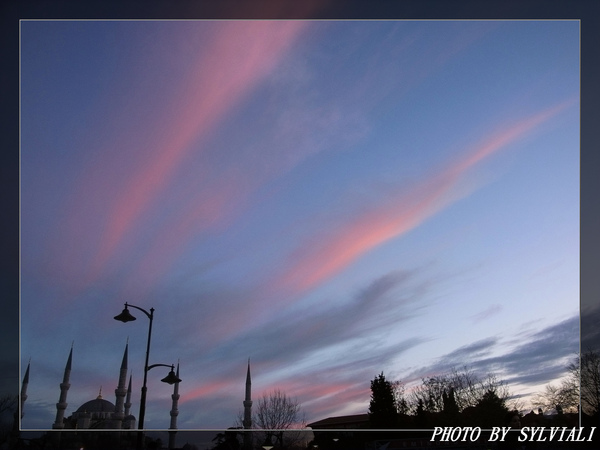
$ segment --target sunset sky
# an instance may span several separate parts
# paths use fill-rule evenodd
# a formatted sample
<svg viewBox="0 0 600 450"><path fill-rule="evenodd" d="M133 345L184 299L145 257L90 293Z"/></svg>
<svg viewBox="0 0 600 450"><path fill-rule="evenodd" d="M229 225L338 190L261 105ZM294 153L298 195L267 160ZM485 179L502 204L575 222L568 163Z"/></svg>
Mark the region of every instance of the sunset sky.
<svg viewBox="0 0 600 450"><path fill-rule="evenodd" d="M126 342L134 387L133 412L137 418L148 326L146 316L131 308L139 320L126 324L113 320L127 302L145 309L155 308L150 363L180 364L179 429L227 428L234 425L242 407L247 362L250 357L254 399L276 388L299 400L309 422L336 415L367 413L370 382L379 372L412 385L424 377L465 366L503 378L515 395L528 395L559 377L579 345L579 23L573 21L22 21L21 26L21 366L32 365L22 428L50 428L55 416L62 374L72 344L73 356L67 415L101 392L112 402ZM168 428L172 388L158 381L168 372L157 367L149 372L146 427Z"/></svg>

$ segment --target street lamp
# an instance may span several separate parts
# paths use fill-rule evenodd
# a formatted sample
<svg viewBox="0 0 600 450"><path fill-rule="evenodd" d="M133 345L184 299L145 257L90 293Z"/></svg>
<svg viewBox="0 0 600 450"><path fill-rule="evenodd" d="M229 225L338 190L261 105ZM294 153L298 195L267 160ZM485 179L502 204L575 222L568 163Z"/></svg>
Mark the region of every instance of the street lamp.
<svg viewBox="0 0 600 450"><path fill-rule="evenodd" d="M273 446L270 433L268 433L265 441L262 447L265 450L272 450L274 446Z"/></svg>
<svg viewBox="0 0 600 450"><path fill-rule="evenodd" d="M167 376L165 378L161 379L161 381L171 385L181 382L181 379L176 376L174 370L174 366L172 363L171 365L165 364L154 364L149 366L148 365L148 370L158 366L168 367L171 369Z"/></svg>
<svg viewBox="0 0 600 450"><path fill-rule="evenodd" d="M143 448L143 435L145 412L147 385L147 374L150 369L159 366L171 367L171 370L167 376L162 381L169 384L173 384L182 381L174 374L174 365L158 364L149 365L149 357L151 338L154 308L151 308L149 312L142 308L131 304L125 303L125 307L122 312L113 319L126 323L137 319L129 312L128 307L131 307L139 310L145 314L149 320L149 326L146 350L144 370L143 383L141 390L140 406L138 422L138 430L137 449L140 450Z"/></svg>

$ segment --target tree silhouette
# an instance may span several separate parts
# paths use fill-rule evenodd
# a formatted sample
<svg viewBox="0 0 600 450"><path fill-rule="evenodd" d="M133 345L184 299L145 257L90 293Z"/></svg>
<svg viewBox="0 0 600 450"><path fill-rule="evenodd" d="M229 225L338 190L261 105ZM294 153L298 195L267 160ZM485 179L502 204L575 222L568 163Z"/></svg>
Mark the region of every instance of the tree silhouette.
<svg viewBox="0 0 600 450"><path fill-rule="evenodd" d="M422 384L412 391L410 403L413 411L421 400L426 411L431 413L442 412L447 406L445 402L451 401L456 403L459 413L468 407L474 407L490 389L502 399L510 398L509 392L503 381L497 379L494 375L490 374L482 378L466 367L461 370L452 369L449 373L429 377L422 379ZM454 400L449 400L449 394L452 389Z"/></svg>
<svg viewBox="0 0 600 450"><path fill-rule="evenodd" d="M405 396L405 385L401 381L397 380L392 382L391 383L392 389L394 394L394 398L396 409L399 414L407 414L409 411L409 406Z"/></svg>
<svg viewBox="0 0 600 450"><path fill-rule="evenodd" d="M573 361L567 366L568 375L563 379L559 385L547 384L543 393L538 393L531 403L535 406L547 410L557 410L558 405L563 412L576 412L580 406L583 412L591 416L600 413L600 354L592 350L587 350L583 353L575 357Z"/></svg>
<svg viewBox="0 0 600 450"><path fill-rule="evenodd" d="M264 440L270 439L273 445L280 447L288 447L292 446L301 440L303 436L301 432L292 432L291 429L300 429L306 427L306 422L299 403L295 398L290 398L286 394L279 390L274 391L261 397L258 402L253 419L253 425L258 428L264 430ZM284 434L284 430L291 430L289 431Z"/></svg>
<svg viewBox="0 0 600 450"><path fill-rule="evenodd" d="M18 425L17 407L18 399L18 395L10 395L8 394L0 397L0 446L4 444Z"/></svg>
<svg viewBox="0 0 600 450"><path fill-rule="evenodd" d="M445 389L442 395L443 405L443 412L448 415L455 415L459 413L459 409L456 401L454 388L450 387L446 393Z"/></svg>
<svg viewBox="0 0 600 450"><path fill-rule="evenodd" d="M591 416L596 415L600 413L600 353L590 350L586 350L581 356L579 366L572 364L568 367L571 373L576 374L579 368L581 407L582 411Z"/></svg>
<svg viewBox="0 0 600 450"><path fill-rule="evenodd" d="M474 408L474 423L471 425L479 426L483 428L489 428L502 425L504 419L509 411L508 407L506 405L506 401L498 396L495 390L489 389L483 396Z"/></svg>
<svg viewBox="0 0 600 450"><path fill-rule="evenodd" d="M214 447L212 447L212 450L238 450L241 448L241 444L238 439L239 429L230 427L229 429L223 432L217 434L213 439L215 443Z"/></svg>
<svg viewBox="0 0 600 450"><path fill-rule="evenodd" d="M561 404L561 410L568 412L576 412L579 404L579 380L570 376L562 380L563 381L558 386L554 384L546 384L544 392L535 394L537 395L532 400L532 406L547 412L552 411L556 411L556 406Z"/></svg>
<svg viewBox="0 0 600 450"><path fill-rule="evenodd" d="M394 394L394 390L392 384L384 377L383 372L371 381L371 398L369 408L369 420L372 428L396 428L398 415Z"/></svg>
<svg viewBox="0 0 600 450"><path fill-rule="evenodd" d="M426 428L428 424L427 415L426 411L425 413L425 408L424 403L422 399L419 399L417 403L415 415L415 424L417 428Z"/></svg>

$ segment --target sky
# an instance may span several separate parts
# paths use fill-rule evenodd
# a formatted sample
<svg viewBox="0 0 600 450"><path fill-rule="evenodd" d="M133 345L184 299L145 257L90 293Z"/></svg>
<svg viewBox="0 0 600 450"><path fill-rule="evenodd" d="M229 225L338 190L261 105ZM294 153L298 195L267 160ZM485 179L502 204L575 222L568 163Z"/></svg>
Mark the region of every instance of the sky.
<svg viewBox="0 0 600 450"><path fill-rule="evenodd" d="M21 218L20 356L22 373L31 364L22 429L49 429L53 423L64 369L71 346L74 353L66 415L99 393L113 402L123 351L128 344L128 367L133 379L133 413L137 416L149 321L139 310L129 309L139 320L125 324L113 319L128 303L154 312L150 364L180 364L178 429L213 429L234 426L243 407L247 363L251 363L253 400L277 388L299 401L309 423L334 415L367 413L371 380L380 373L414 386L423 378L467 366L482 374L494 373L523 399L564 375L565 366L579 348L579 21L244 21L22 21L21 26ZM160 382L169 369L155 367L149 373L145 427L164 430L169 427L172 387Z"/></svg>

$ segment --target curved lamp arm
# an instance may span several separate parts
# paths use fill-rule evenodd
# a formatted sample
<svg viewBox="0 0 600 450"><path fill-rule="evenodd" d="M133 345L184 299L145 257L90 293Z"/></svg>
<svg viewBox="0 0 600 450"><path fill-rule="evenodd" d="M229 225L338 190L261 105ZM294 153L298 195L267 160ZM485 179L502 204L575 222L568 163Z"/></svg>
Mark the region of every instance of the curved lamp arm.
<svg viewBox="0 0 600 450"><path fill-rule="evenodd" d="M154 364L147 367L145 372L147 372L151 369L159 366L168 367L171 369L167 376L161 380L161 381L171 385L177 383L181 382L181 380L174 372L174 365L160 364Z"/></svg>
<svg viewBox="0 0 600 450"><path fill-rule="evenodd" d="M125 303L125 307L131 307L141 311L150 319L152 320L153 316L154 308L151 308L149 312L142 308L131 304Z"/></svg>
<svg viewBox="0 0 600 450"><path fill-rule="evenodd" d="M152 368L160 366L167 367L171 368L172 371L174 371L174 365L162 364L153 364L149 366L148 365L147 370L153 369Z"/></svg>

